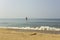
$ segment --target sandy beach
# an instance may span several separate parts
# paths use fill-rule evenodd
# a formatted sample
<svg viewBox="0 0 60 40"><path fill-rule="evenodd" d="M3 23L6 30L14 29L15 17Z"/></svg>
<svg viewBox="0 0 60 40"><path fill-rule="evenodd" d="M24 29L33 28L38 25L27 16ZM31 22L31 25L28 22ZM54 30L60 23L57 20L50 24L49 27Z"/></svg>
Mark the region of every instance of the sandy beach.
<svg viewBox="0 0 60 40"><path fill-rule="evenodd" d="M25 31L27 32L23 31L19 30L21 31L14 29L15 30L8 29L0 28L0 40L60 40L60 34L55 34L43 33L32 31Z"/></svg>

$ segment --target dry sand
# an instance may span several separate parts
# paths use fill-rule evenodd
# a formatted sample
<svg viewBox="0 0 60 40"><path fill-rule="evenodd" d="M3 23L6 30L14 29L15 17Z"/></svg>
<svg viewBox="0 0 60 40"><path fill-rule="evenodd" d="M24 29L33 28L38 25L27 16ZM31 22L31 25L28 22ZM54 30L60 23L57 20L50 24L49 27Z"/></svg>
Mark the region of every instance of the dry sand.
<svg viewBox="0 0 60 40"><path fill-rule="evenodd" d="M33 32L27 31L28 32L21 31L11 30L5 29L1 29L0 27L0 40L60 40L60 34L50 34L37 32Z"/></svg>

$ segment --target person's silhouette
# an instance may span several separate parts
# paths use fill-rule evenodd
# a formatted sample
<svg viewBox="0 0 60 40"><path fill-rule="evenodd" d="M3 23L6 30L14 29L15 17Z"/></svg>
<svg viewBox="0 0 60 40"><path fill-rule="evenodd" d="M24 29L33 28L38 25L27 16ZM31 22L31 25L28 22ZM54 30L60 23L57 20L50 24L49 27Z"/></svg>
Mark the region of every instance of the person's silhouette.
<svg viewBox="0 0 60 40"><path fill-rule="evenodd" d="M27 20L28 20L27 16L26 19Z"/></svg>

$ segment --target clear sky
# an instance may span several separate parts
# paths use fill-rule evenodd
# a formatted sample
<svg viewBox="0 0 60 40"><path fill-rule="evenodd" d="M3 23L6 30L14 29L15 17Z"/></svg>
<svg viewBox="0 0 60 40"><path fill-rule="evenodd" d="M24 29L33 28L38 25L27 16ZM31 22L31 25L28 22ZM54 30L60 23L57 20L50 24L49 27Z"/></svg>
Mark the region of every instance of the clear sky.
<svg viewBox="0 0 60 40"><path fill-rule="evenodd" d="M0 18L23 18L27 16L27 17L34 18L60 18L60 0L0 0Z"/></svg>

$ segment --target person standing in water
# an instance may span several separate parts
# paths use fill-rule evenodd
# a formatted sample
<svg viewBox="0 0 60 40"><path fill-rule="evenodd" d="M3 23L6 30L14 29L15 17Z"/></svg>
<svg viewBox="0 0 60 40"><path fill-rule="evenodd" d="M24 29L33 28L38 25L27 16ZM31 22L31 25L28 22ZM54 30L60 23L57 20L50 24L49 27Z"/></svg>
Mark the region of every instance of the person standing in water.
<svg viewBox="0 0 60 40"><path fill-rule="evenodd" d="M26 18L26 22L28 20L27 16Z"/></svg>
<svg viewBox="0 0 60 40"><path fill-rule="evenodd" d="M27 23L28 18L27 17L25 18L26 22L26 26L28 26L28 21Z"/></svg>

